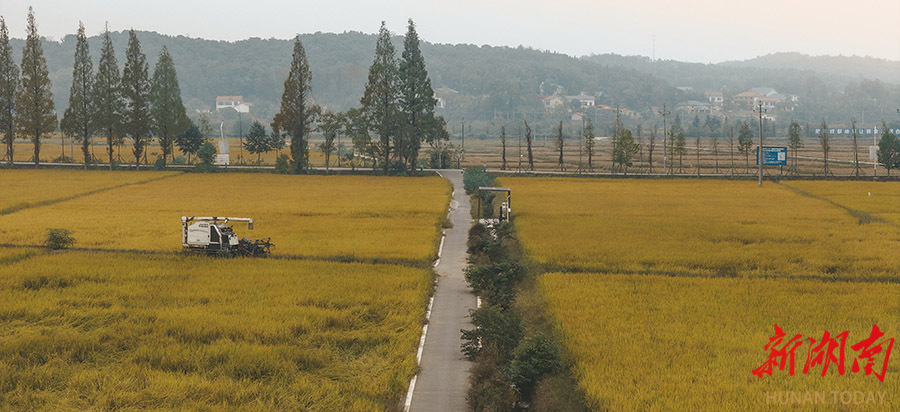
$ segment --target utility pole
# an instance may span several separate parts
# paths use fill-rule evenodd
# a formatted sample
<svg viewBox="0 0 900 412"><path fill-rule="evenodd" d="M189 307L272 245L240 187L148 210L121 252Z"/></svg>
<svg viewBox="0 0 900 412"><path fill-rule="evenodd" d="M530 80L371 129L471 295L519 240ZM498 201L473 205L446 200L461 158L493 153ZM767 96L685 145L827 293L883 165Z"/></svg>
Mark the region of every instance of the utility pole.
<svg viewBox="0 0 900 412"><path fill-rule="evenodd" d="M762 107L763 103L759 101L758 105L759 127L759 141L758 152L757 156L759 169L759 187L763 186L762 185L763 173L763 151L762 153L763 145L762 120L762 115L763 111L764 111Z"/></svg>
<svg viewBox="0 0 900 412"><path fill-rule="evenodd" d="M664 102L663 110L658 112L658 114L662 115L664 119L664 140L663 144L664 148L664 162L663 166L664 174L667 174L667 149L668 151L667 140L668 132L666 120L667 116L672 113L666 110L666 105Z"/></svg>

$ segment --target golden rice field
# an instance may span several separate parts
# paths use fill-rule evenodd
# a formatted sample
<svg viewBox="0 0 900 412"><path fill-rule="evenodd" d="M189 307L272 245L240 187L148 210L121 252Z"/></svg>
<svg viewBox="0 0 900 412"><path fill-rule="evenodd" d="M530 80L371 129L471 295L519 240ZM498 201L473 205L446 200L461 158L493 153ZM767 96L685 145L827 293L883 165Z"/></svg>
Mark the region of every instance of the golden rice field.
<svg viewBox="0 0 900 412"><path fill-rule="evenodd" d="M839 205L855 210L866 212L885 221L900 225L900 183L896 182L844 181L833 182L825 181L789 181L782 184L798 189L804 192L823 197Z"/></svg>
<svg viewBox="0 0 900 412"><path fill-rule="evenodd" d="M849 346L868 337L873 324L878 324L889 338L900 338L900 258L900 232L895 219L900 210L900 183L840 182L766 182L762 188L748 181L657 180L542 178L502 178L500 183L513 189L512 209L518 238L528 258L549 273L538 276L539 289L580 386L593 410L767 410L784 406L767 404L767 393L828 391L828 404L806 405L806 409L855 410L887 410L900 404L896 350L890 361L884 384L873 376L849 373L856 354ZM833 364L827 377L801 374L809 345L800 348L795 377L781 371L760 380L751 372L768 359L765 347L777 323L788 334L821 340L826 330L834 334L849 330L846 374L838 377ZM833 404L831 391L884 392L886 403L876 406Z"/></svg>
<svg viewBox="0 0 900 412"><path fill-rule="evenodd" d="M521 244L531 259L546 266L587 272L681 274L736 277L813 277L831 279L896 279L900 265L900 254L888 252L900 250L900 236L896 225L877 221L865 224L846 210L822 199L802 195L783 185L768 182L760 189L753 181L643 180L558 178L502 178L500 183L513 189L512 207ZM863 192L848 184L836 185L827 193L843 203L873 208L871 212L888 220L900 213L900 202L896 201L900 183L862 183ZM802 188L808 182L790 182Z"/></svg>
<svg viewBox="0 0 900 412"><path fill-rule="evenodd" d="M567 351L575 360L574 372L593 410L638 411L733 411L787 409L784 405L767 404L767 392L786 392L827 391L827 404L806 404L805 410L895 410L900 403L900 369L895 345L883 384L874 376L851 372L851 365L858 354L849 347L869 336L875 322L888 338L900 339L900 285L895 283L825 282L811 280L696 278L638 275L550 273L539 277L540 288L554 318ZM776 369L771 376L758 377L751 373L768 359L765 346L774 334L773 324L780 325L789 338L796 334L820 340L827 329L833 336L847 330L849 334L845 354L846 370L843 376L837 374L836 364L830 365L827 376L821 377L822 366L812 367L807 375L802 374L809 346L807 342L797 350L795 375ZM884 405L833 404L831 391L884 392ZM876 356L878 372L884 360Z"/></svg>
<svg viewBox="0 0 900 412"><path fill-rule="evenodd" d="M432 280L429 270L398 266L288 260L218 259L118 253L65 252L39 255L26 260L0 265L0 410L197 410L372 411L394 409L416 367L415 355Z"/></svg>
<svg viewBox="0 0 900 412"><path fill-rule="evenodd" d="M424 262L435 253L451 190L448 182L438 176L407 179L365 176L290 176L286 175L224 173L220 174L185 174L137 185L129 185L51 205L24 209L0 217L0 243L27 245L41 244L48 228L60 227L71 230L76 240L75 247L113 249L175 251L181 248L181 216L223 216L250 217L255 220L255 230L249 231L244 224L235 224L237 234L253 238L272 238L276 254L327 257L363 258L377 260L414 260ZM56 176L54 171L11 171L30 176L37 182ZM107 175L72 171L72 175L96 176L105 180ZM111 176L150 176L143 173L120 172ZM13 193L10 203L18 203L17 193ZM0 180L10 172L0 171Z"/></svg>
<svg viewBox="0 0 900 412"><path fill-rule="evenodd" d="M82 163L84 158L81 147L77 142L73 148L71 140L66 139L64 148L59 138L42 141L40 152L41 162L51 162L61 157L64 150L66 157L78 163ZM33 146L29 141L21 140L16 142L14 149L14 160L18 162L26 162L33 161ZM114 160L120 163L134 163L134 158L130 142L114 149ZM99 162L104 163L108 161L107 149L105 139L95 138L92 149L93 157ZM263 165L274 165L279 154L284 154L290 156L290 148L286 147L278 151L273 151L261 154L260 159ZM228 138L232 164L237 164L241 155L239 138ZM325 159L324 154L314 149L314 145L311 141L310 148L310 165L315 166L325 166ZM148 161L151 165L156 158L162 156L161 148L155 142L146 148ZM258 156L243 150L244 164L256 164ZM173 162L174 157L183 157L186 161L188 156L182 153L176 148L174 156L169 158L169 163ZM217 145L218 139L209 139L212 144ZM196 162L196 156L191 157L192 162ZM337 162L336 158L332 157L331 162Z"/></svg>
<svg viewBox="0 0 900 412"><path fill-rule="evenodd" d="M126 173L94 170L86 172L69 170L23 170L0 170L0 214L39 203L56 201L70 197L100 190L108 189L120 186L150 181L174 175L178 172L167 172L145 171L138 173Z"/></svg>

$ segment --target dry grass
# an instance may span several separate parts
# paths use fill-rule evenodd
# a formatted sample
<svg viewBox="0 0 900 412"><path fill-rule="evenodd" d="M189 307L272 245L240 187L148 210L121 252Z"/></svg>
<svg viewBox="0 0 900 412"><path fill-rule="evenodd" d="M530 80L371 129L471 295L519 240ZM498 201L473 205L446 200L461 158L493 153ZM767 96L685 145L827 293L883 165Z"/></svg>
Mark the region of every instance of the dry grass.
<svg viewBox="0 0 900 412"><path fill-rule="evenodd" d="M0 291L0 410L134 410L138 409L363 411L393 409L416 368L415 354L432 276L428 270L394 266L278 260L238 260L191 257L149 257L141 255L67 252L42 256L3 266Z"/></svg>
<svg viewBox="0 0 900 412"><path fill-rule="evenodd" d="M72 231L78 247L118 249L176 251L181 248L181 216L234 216L255 218L255 231L248 231L243 224L235 224L238 235L254 238L272 238L276 254L377 259L400 259L426 261L434 252L451 191L445 179L433 177L411 179L359 176L296 176L230 173L226 174L187 174L145 184L123 187L44 207L23 210L0 217L0 238L4 243L23 244L39 244L49 227L62 227ZM144 173L119 172L117 176L144 176ZM70 174L90 176L95 174L75 171Z"/></svg>
<svg viewBox="0 0 900 412"><path fill-rule="evenodd" d="M552 267L593 272L681 274L705 276L792 277L881 280L896 279L900 255L888 251L900 250L896 226L878 222L864 224L845 210L826 201L802 195L780 185L769 183L760 188L753 182L677 180L625 180L561 178L501 178L501 185L512 187L514 216L521 243L531 259ZM883 197L885 211L900 212L900 203L890 201L892 197Z"/></svg>
<svg viewBox="0 0 900 412"><path fill-rule="evenodd" d="M708 279L653 276L551 273L540 276L541 290L564 340L567 351L574 359L574 371L594 410L767 410L779 405L766 405L766 393L777 391L827 391L827 405L814 405L808 409L844 410L865 405L833 405L831 391L885 392L885 404L863 410L887 410L900 404L900 379L895 346L884 384L872 375L850 373L850 367L857 354L849 346L868 337L873 323L877 323L887 338L898 338L900 319L900 285L773 279ZM808 375L802 374L808 343L798 349L795 376L777 370L761 379L750 373L768 359L764 348L773 332L773 324L778 324L790 336L798 334L820 340L826 329L834 335L847 329L846 373L839 377L833 364L827 376L821 377L822 366L813 368Z"/></svg>

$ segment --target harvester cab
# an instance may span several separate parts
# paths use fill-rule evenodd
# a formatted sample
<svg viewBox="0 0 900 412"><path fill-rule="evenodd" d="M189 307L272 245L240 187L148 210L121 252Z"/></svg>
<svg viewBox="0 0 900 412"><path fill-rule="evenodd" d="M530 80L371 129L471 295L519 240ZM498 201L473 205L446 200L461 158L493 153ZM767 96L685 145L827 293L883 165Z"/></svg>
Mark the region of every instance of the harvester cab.
<svg viewBox="0 0 900 412"><path fill-rule="evenodd" d="M188 217L182 216L182 242L183 250L187 252L252 257L266 257L274 245L270 243L270 238L265 240L252 240L246 237L240 239L234 231L232 226L228 226L229 222L247 222L248 229L253 230L253 218L227 217Z"/></svg>

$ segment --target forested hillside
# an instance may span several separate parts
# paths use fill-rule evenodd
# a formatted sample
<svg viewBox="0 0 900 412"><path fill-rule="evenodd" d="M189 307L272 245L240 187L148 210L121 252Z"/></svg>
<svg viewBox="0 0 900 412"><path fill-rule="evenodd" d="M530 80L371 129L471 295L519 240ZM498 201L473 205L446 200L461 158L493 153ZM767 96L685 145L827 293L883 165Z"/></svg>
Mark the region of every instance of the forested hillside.
<svg viewBox="0 0 900 412"><path fill-rule="evenodd" d="M856 112L866 111L872 116L894 111L900 104L900 76L895 68L900 63L868 58L846 57L825 58L790 54L770 55L744 62L732 62L713 65L672 61L653 61L647 57L604 54L580 58L527 48L434 44L423 42L422 49L434 89L447 88L446 107L439 112L449 119L464 117L475 120L526 113L535 114L544 111L539 94L565 93L573 96L582 92L598 96L597 104L619 105L650 115L652 107L667 103L671 106L685 100L702 100L704 91L722 91L732 95L754 87L772 87L783 93L797 94L803 99L794 116L810 120L830 116L838 118L860 115ZM240 95L253 104L252 117L268 122L276 112L291 53L291 41L253 38L235 42L216 41L163 35L153 32L138 32L151 68L163 46L167 46L175 62L184 100L189 111L214 108L215 96ZM374 49L376 36L355 32L341 34L319 33L301 35L312 70L312 93L318 103L334 110L345 110L359 104ZM57 110L61 112L67 106L75 44L74 34L56 42L44 42ZM112 36L119 63L123 65L128 33L115 31ZM90 51L95 61L99 58L100 36L89 37ZM11 42L18 60L22 49L22 39ZM403 37L394 37L395 45L400 49ZM692 86L693 91L683 92L675 87Z"/></svg>

